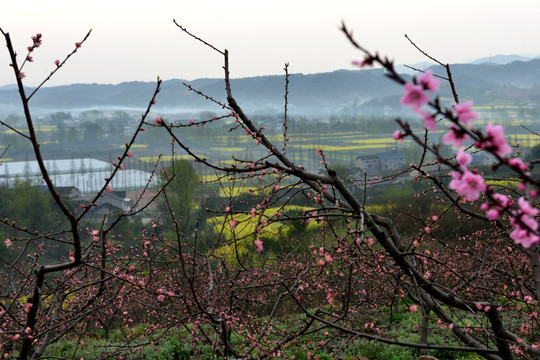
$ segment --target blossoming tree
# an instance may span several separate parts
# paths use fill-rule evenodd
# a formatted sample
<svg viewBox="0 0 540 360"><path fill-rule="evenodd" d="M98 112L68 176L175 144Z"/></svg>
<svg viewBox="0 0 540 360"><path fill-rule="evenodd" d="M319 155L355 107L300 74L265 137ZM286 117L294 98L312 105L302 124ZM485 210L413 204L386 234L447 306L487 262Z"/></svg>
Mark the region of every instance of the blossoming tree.
<svg viewBox="0 0 540 360"><path fill-rule="evenodd" d="M508 359L539 356L537 310L540 288L538 213L535 204L540 180L533 178L526 163L512 153L501 126L488 124L483 132L475 127L473 122L478 116L471 101L460 103L449 66L445 66L456 103L445 106L437 96L439 81L430 70L408 80L394 70L393 62L361 47L344 25L342 30L351 43L363 53L364 60L355 63L362 67L376 64L385 68L387 77L403 87L402 104L417 113L425 128L425 133L417 134L408 122L396 119L400 129L393 134L395 140L412 139L423 153L422 160L408 169L418 174L418 180L430 184L432 192L442 192L437 210L426 219L410 215L412 222L418 225L416 233L401 234L393 218L369 211L365 199L356 197L325 161L324 152L316 151L327 174L311 173L288 157L287 114L288 74L286 65L284 131L283 142L279 145L266 136L263 128L255 124L235 100L229 78L228 52L214 47L178 25L186 33L224 57L226 104L207 97L229 113L235 124L231 129L245 132L255 145L267 149L268 155L262 158L237 160L230 166L217 165L193 153L183 142L178 127L203 125L167 123L160 118L156 121L194 160L225 174L230 181L247 181L254 178L266 179L258 204L249 211L235 210L234 201L220 213L221 228L213 246L203 257L197 254L196 242L189 241L191 251L178 276L191 286L181 291L182 302L189 298L193 306L190 315L198 318L193 333L207 340L222 357L259 358L280 356L288 343L313 333L322 334L323 340L310 347L308 356L326 347L335 337L346 336L426 350L473 351L487 359ZM271 224L296 220L319 222L322 228L300 255L265 253L266 248L276 237L264 240L264 232ZM411 312L422 311L422 335L418 343L389 338L377 322L400 301ZM500 189L488 184L487 175L471 167L471 151L483 151L493 157L493 170L505 166L520 183L517 189ZM450 159L441 155L440 145L429 140L428 133L447 123L443 143L455 147L458 154ZM451 335L463 346L431 345L427 337L431 324ZM291 216L285 214L286 204L298 195L312 200L313 207ZM441 225L445 219L461 222L477 221L479 225L466 235ZM276 316L302 314L288 330L279 330L273 327ZM423 160L428 152L433 154L440 169L435 175ZM249 234L238 230L253 220L256 224ZM371 321L359 324L366 311L374 314ZM253 252L245 252L246 241L251 241ZM245 338L245 343L234 343L234 337ZM286 241L295 242L294 236L289 233ZM188 90L205 95L186 84ZM173 297L165 306L175 306ZM278 330L283 332L280 340L276 340ZM430 196L428 190L418 196ZM171 282L166 288L178 288ZM257 329L249 325L259 321Z"/></svg>
<svg viewBox="0 0 540 360"><path fill-rule="evenodd" d="M106 309L114 308L126 296L134 290L123 286L134 279L129 275L136 260L116 260L120 247L112 241L116 236L113 230L130 216L136 214L148 205L139 198L129 210L115 216L105 217L98 229L89 229L87 215L102 194L112 190L110 183L132 155L131 148L143 128L143 122L153 104L157 91L152 96L146 112L143 116L131 139L125 143L125 149L118 157L109 176L104 181L103 187L94 196L90 203L73 209L60 195L53 183L40 148L40 144L30 105L34 95L83 45L90 33L80 42L76 42L73 50L62 60L53 61L51 73L35 88L30 90L24 86L25 73L23 69L34 61L35 54L43 42L43 35L39 33L31 37L32 43L27 49L27 54L21 63L9 34L0 29L6 43L26 122L25 129L17 129L7 122L0 122L2 126L12 131L24 140L30 143L48 192L59 210L58 223L48 229L32 229L29 224L17 224L10 214L3 214L1 222L8 235L3 241L0 272L2 281L0 293L0 352L5 359L15 355L20 359L40 359L47 347L70 333L84 332L85 321ZM16 196L10 201L17 202Z"/></svg>
<svg viewBox="0 0 540 360"><path fill-rule="evenodd" d="M180 29L224 58L225 103L208 96L187 84L186 88L215 103L222 113L204 121L172 122L161 116L152 121L146 117L158 94L160 81L136 130L95 202L130 156L130 148L143 127L155 126L195 160L214 170L221 178L220 186L257 180L257 187L250 188L254 206L244 207L232 194L227 205L207 210L211 217L197 224L193 233L184 233L164 191L168 215L137 236L138 245L127 250L118 248L112 240L112 229L125 217L134 213L134 209L97 229L85 229L82 221L89 208L74 211L65 206L48 177L35 134L29 104L34 93L25 95L23 68L43 39L36 34L26 60L19 66L8 33L4 33L26 116L29 135L19 133L31 142L49 190L62 210L67 227L37 234L6 219L1 221L25 234L4 240L4 244L18 255L7 267L20 275L12 290L1 293L7 300L0 305L2 351L8 355L16 350L20 359L39 358L49 343L74 332L89 318L95 327L107 327L106 318L117 314L126 332L126 346L110 350L118 355L139 349L156 340L148 333L135 342L135 324L145 322L158 335L181 327L192 337L191 352L197 357L206 343L217 357L232 359L295 358L288 347L301 342L309 359L328 348L336 358L346 353L350 344L360 339L421 350L474 352L487 359L536 358L540 356L537 312L540 289L538 211L535 203L540 182L506 142L502 126L488 124L483 132L475 127L476 113L471 102L460 102L448 65L447 78L453 90L454 104L447 107L436 95L440 81L429 71L408 79L397 73L391 61L361 47L344 25L341 30L365 58L355 64L363 66L380 65L404 92L401 103L416 112L426 131L418 134L410 123L397 119L399 129L393 134L395 140L412 139L421 151L422 159L406 170L427 186L410 201L434 198L429 213L406 212L386 214L371 210L366 196L358 196L330 166L323 151L316 152L326 173L312 173L289 158L287 124L288 66L285 66L283 140L279 143L267 135L264 126L256 125L235 100L230 80L228 54L192 34L177 24ZM225 121L231 122L230 129L244 134L267 154L261 158L235 159L227 167L195 154L182 139L182 130L189 126L203 132L206 126ZM493 169L506 167L520 183L517 189L501 189L489 184L489 176L471 167L471 151L483 151L493 157ZM406 331L421 333L417 341L390 336L393 324L384 320L399 311L420 314L418 324L399 325ZM66 251L57 264L40 264L34 245L42 240L57 245ZM457 154L449 159L441 155L440 145L429 140L430 132L446 127L443 143L454 146ZM443 332L451 344L431 343L429 332ZM309 207L292 206L298 198L311 202ZM435 168L424 160L428 152L436 158ZM212 230L203 242L202 230L209 223ZM408 231L398 226L401 217L410 224ZM368 191L366 179L354 179ZM79 43L66 59L80 49L85 40ZM56 62L52 76L66 60ZM88 234L88 243L81 238L81 229ZM168 228L172 238L161 231Z"/></svg>

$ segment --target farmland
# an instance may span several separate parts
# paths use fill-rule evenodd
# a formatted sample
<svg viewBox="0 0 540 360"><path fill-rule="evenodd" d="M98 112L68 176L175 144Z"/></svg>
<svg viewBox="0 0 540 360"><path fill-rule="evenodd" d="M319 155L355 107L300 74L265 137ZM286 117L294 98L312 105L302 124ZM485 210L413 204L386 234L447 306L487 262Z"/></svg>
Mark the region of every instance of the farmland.
<svg viewBox="0 0 540 360"><path fill-rule="evenodd" d="M323 150L329 164L336 163L351 166L357 156L392 149L402 151L407 156L406 163L416 162L414 148L409 141L397 142L392 139L392 133L397 127L394 117L413 117L409 114L391 113L384 115L331 116L310 118L306 116L291 116L288 121L286 151L298 164L302 164L312 171L319 168L316 149ZM92 110L92 114L83 113L66 113L63 118L54 114L41 116L39 126L35 128L41 140L42 147L48 158L65 158L67 150L72 158L91 149L93 156L101 160L112 161L123 146L126 137L134 131L133 125L137 118L136 113L119 112L111 113ZM194 118L195 124L222 113L201 112L200 114L182 115L170 115L166 120L184 126L178 134L198 156L222 165L229 164L235 159L247 158L251 155L264 156L265 151L230 120L206 124L204 130L188 124ZM526 103L506 103L485 104L474 107L481 114L475 125L482 127L493 121L504 126L510 143L521 147L523 152L536 144L537 136L530 131L538 131L537 127L540 122L540 111ZM160 158L166 162L172 159L171 150L175 157L186 158L181 149L177 148L172 149L162 130L149 126L132 148L134 159L132 166L147 170ZM10 114L6 119L12 122L15 118L20 126L0 132L0 150L9 147L11 151L6 151L3 161L20 161L28 158L31 148L15 136L15 130L24 133L22 118ZM262 116L254 115L254 121L267 129L263 132L274 143L283 143L283 124L282 115L275 113ZM422 131L420 121L412 121L418 131ZM440 140L436 131L430 136L436 141ZM212 174L202 173L206 177ZM66 139L62 144L59 139Z"/></svg>

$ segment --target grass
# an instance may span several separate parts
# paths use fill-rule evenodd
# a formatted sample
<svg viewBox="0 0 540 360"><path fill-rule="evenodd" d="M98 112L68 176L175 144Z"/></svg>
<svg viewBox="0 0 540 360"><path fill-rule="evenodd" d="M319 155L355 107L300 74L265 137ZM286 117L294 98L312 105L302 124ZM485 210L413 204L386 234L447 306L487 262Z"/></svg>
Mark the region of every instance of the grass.
<svg viewBox="0 0 540 360"><path fill-rule="evenodd" d="M209 151L224 152L237 152L244 151L245 149L245 147L212 147L208 148Z"/></svg>
<svg viewBox="0 0 540 360"><path fill-rule="evenodd" d="M43 357L69 358L91 360L102 358L120 348L127 340L131 341L129 348L122 348L132 353L112 355L110 359L186 360L215 358L215 353L211 346L201 341L193 341L193 326L187 323L185 328L179 327L164 334L161 330L150 332L147 324L139 324L130 332L120 328L111 330L109 339L104 339L104 330L95 330L82 337L75 336L51 345L46 351ZM360 338L353 338L337 334L331 329L326 328L311 333L286 344L281 350L281 355L274 355L271 359L291 359L293 355L298 360L306 360L310 358L322 360L340 359L351 360L365 358L372 360L418 360L418 353L412 348L385 344ZM417 325L420 321L421 314L408 312L403 305L392 317L386 316L375 319L367 315L360 315L356 327L359 331L376 334L374 330L361 326L364 322L375 321L377 327L383 330L381 336L406 342L417 342L419 338ZM303 325L303 315L291 316L286 318L274 319L272 323L274 329L266 333L260 348L251 353L255 357L284 336L282 332L293 332ZM450 329L441 330L436 323L431 322L429 343L435 345L455 345ZM480 360L480 356L474 353L432 350L425 353L442 360ZM246 349L245 337L248 333L240 332L231 336L231 342L237 349ZM200 324L211 339L215 335L209 326ZM260 326L264 326L265 318L259 318ZM131 334L128 340L127 333Z"/></svg>
<svg viewBox="0 0 540 360"><path fill-rule="evenodd" d="M131 148L146 148L149 146L146 144L133 144L132 143ZM123 144L119 147L121 148L125 148L126 146L127 145Z"/></svg>
<svg viewBox="0 0 540 360"><path fill-rule="evenodd" d="M493 186L501 186L505 188L517 188L517 187L520 182L519 180L489 180L489 179L484 182L487 184Z"/></svg>
<svg viewBox="0 0 540 360"><path fill-rule="evenodd" d="M254 187L250 186L243 186L227 187L223 186L225 187L220 188L219 196L225 198L232 197L236 197L240 195L245 194L252 193Z"/></svg>
<svg viewBox="0 0 540 360"><path fill-rule="evenodd" d="M261 212L261 210L257 210L255 217L250 214L229 214L221 216L216 216L208 220L214 227L215 233L220 233L222 227L225 227L224 235L227 240L232 240L233 237L240 238L244 238L252 234L256 231L257 222ZM268 235L275 235L288 226L282 222L272 222L263 228L261 232L261 236ZM262 220L266 220L273 216L278 212L283 211L284 210L278 207L264 209ZM309 207L297 206L287 206L287 212L292 213L290 212L298 213L308 211ZM317 222L311 222L307 225L306 230L311 230L318 227ZM236 229L231 229L231 224L233 220L237 221Z"/></svg>
<svg viewBox="0 0 540 360"><path fill-rule="evenodd" d="M393 144L397 142L392 138L388 137L384 138L374 138L360 139L347 141L350 142L354 143L371 144L375 145L378 144L389 144L389 143Z"/></svg>
<svg viewBox="0 0 540 360"><path fill-rule="evenodd" d="M277 221L262 225L271 217L276 218L275 214L284 210L281 208L276 207L265 209L260 219L261 210L258 210L254 215L247 213L231 213L220 216L215 216L207 220L208 224L213 227L215 234L221 236L222 240L221 246L217 249L216 253L225 256L231 263L236 263L237 259L237 255L241 258L253 253L253 244L254 236L259 228L257 238L262 239L266 245L270 245L265 241L277 241L293 229L288 221ZM308 207L298 206L287 206L287 213L293 215L308 211ZM315 221L311 221L302 229L306 233L311 232L319 228L320 224Z"/></svg>
<svg viewBox="0 0 540 360"><path fill-rule="evenodd" d="M520 146L532 147L538 144L540 139L539 138L536 134L512 134L506 136L512 140L512 142L516 142L520 144Z"/></svg>
<svg viewBox="0 0 540 360"><path fill-rule="evenodd" d="M314 149L312 150L320 149L324 152L350 151L357 150L377 149L384 148L388 148L391 143L381 143L379 144L353 145L349 146L328 145L306 144L291 144L287 145L291 148L306 149Z"/></svg>
<svg viewBox="0 0 540 360"><path fill-rule="evenodd" d="M34 131L39 132L46 132L57 131L57 127L53 125L39 125L41 126L36 126L34 127ZM17 133L13 130L9 129L9 130L0 131L0 133L7 134L12 134ZM16 129L18 132L23 133L28 133L28 129L27 128L23 128L21 129Z"/></svg>
<svg viewBox="0 0 540 360"><path fill-rule="evenodd" d="M201 175L200 178L201 181L206 182L208 183L217 181L223 178L223 176L221 175L212 174L210 175Z"/></svg>

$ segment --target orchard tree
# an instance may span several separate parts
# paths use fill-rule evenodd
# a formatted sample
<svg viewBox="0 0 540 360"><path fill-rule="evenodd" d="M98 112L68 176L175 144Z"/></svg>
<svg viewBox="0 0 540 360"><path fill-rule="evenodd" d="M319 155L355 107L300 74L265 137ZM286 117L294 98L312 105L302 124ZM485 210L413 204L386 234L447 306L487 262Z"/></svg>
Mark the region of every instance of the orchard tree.
<svg viewBox="0 0 540 360"><path fill-rule="evenodd" d="M215 211L216 237L214 246L205 255L199 252L197 236L187 237L178 232L176 254L181 269L164 274L157 286L166 294L158 298L167 314L183 314L169 317L171 321L181 325L187 318L196 319L192 335L210 343L219 356L226 358L268 358L284 356L286 345L308 335L319 334L323 340L307 346L308 356L324 349L336 338L364 339L427 351L473 351L487 359L535 358L540 356L537 314L540 289L538 214L535 201L540 181L532 177L528 164L515 155L506 140L502 126L489 124L482 130L474 127L477 116L472 101L460 102L449 65L441 64L447 75L435 77L430 69L408 80L397 73L391 60L370 52L359 45L345 26L341 29L351 44L361 52L363 59L354 63L360 67L382 65L388 78L403 87L402 104L417 113L425 131L418 135L408 122L398 119L394 140L412 139L422 152L422 159L406 171L429 186L417 196L435 198L439 204L429 216L419 217L413 213L399 215L418 227L416 232L401 234L393 218L370 211L365 197L357 199L328 163L322 150L316 151L327 174L311 173L288 157L287 114L288 70L285 66L283 137L281 144L266 136L263 127L255 125L234 98L229 76L228 52L217 48L178 25L181 30L224 58L226 103L213 99L187 84L187 89L207 98L226 111L221 117L235 120L230 131L242 131L257 146L266 148L268 155L262 158L237 159L229 166L221 166L197 155L183 142L179 128L206 125L221 120L218 116L196 123L170 123L159 117L155 122L196 161L224 174L229 181L248 182L256 178L266 180L264 185L250 190L262 200L249 211L236 211L234 204ZM275 231L276 224L298 219L319 224L321 230L301 255L267 253L264 238L283 235ZM389 337L380 320L400 307L421 315L419 340L415 342ZM489 174L483 174L471 166L471 151L488 153L493 159L492 170L505 167L520 182L515 190L489 185ZM284 208L296 196L306 196L313 205L296 218L284 216ZM429 134L446 126L442 142L455 148L458 154L449 158L440 155L440 144L431 142ZM445 345L429 343L429 331L435 327L462 345ZM445 106L437 95L441 78L450 84L455 103ZM464 234L459 232L456 223L477 222ZM429 152L436 158L437 171L424 160ZM275 324L286 315L288 329L279 329ZM451 226L440 228L448 220L452 219Z"/></svg>
<svg viewBox="0 0 540 360"><path fill-rule="evenodd" d="M539 244L537 199L539 182L531 173L529 165L514 154L501 126L490 124L479 130L472 101L461 102L448 65L442 64L454 97L453 104L445 105L437 95L441 78L428 71L406 80L394 70L393 62L361 47L344 25L343 34L363 55L357 66L382 65L388 78L404 88L401 103L416 112L425 130L418 134L408 122L398 119L394 140L413 139L423 156L405 172L380 179L352 179L368 194L372 184L411 174L426 185L415 195L410 210L396 213L371 207L367 195L357 196L327 161L324 151L314 151L326 173L312 173L289 158L288 114L288 64L285 68L283 137L266 137L265 127L254 123L234 98L230 80L228 51L219 49L177 25L184 32L224 59L225 102L217 100L185 83L185 87L217 105L216 115L195 121L173 123L161 116L151 121L147 116L160 89L160 81L131 139L113 164L114 170L92 202L110 188L110 180L128 164L133 143L144 128L155 127L172 140L174 154L179 146L194 160L217 172L220 187L244 185L255 202L251 208L238 205L233 191L227 204L208 210L211 216L204 225L213 226L213 235L200 240L198 222L192 233L185 232L174 208L169 205L167 217L153 223L137 237L138 245L123 248L121 238L112 231L124 218L137 213L136 207L118 216L106 216L98 228L85 228L84 219L89 207L74 212L63 203L50 178L41 155L29 105L35 91L25 94L23 66L30 64L43 39L41 33L33 37L26 57L20 66L8 33L3 31L23 105L28 132L17 134L31 144L49 191L60 209L65 228L36 232L3 218L2 222L25 235L6 239L3 244L16 255L4 260L4 273L16 274L17 280L1 288L0 321L3 353L23 359L42 357L47 346L67 335L79 335L89 326L111 328L114 318L123 330L127 341L104 356L109 357L139 350L179 328L190 335L190 353L198 359L209 345L215 358L233 359L295 358L292 345L302 346L308 359L326 351L336 358L347 355L352 343L363 340L427 352L473 352L487 359L539 358L538 303L540 296ZM182 138L186 127L198 132L223 123L230 132L244 134L255 147L264 148L265 157L235 159L227 166L196 155ZM494 169L506 168L518 182L516 189L490 186L490 173L481 173L470 165L473 150L491 155ZM64 249L66 255L44 265L38 259L47 248L29 252L28 244L39 240ZM429 135L437 129L445 128L442 143L455 148L456 156L444 157ZM417 315L417 323L396 324L386 320L404 312ZM415 206L427 198L436 201L431 213L417 213ZM136 339L135 326L149 322L153 334ZM168 171L160 186L166 191L179 173ZM51 76L81 47L86 38L63 61L57 60ZM161 227L174 228L174 238L165 237ZM444 338L443 344L430 341L434 331ZM428 152L437 159L435 164L425 162ZM409 223L406 232L397 226L402 220ZM397 326L399 334L419 334L415 337L394 336Z"/></svg>
<svg viewBox="0 0 540 360"><path fill-rule="evenodd" d="M18 140L31 148L41 171L44 187L50 196L40 195L41 190L28 183L19 183L2 194L1 233L4 237L0 254L0 278L4 280L0 286L0 352L3 358L41 359L47 347L65 336L86 330L88 320L107 309L112 309L124 301L123 296L128 296L140 286L126 288L125 284L133 281L133 267L137 262L137 256L128 257L129 249L123 249L120 241L122 235L113 235L112 230L125 219L143 210L148 204L141 201L144 188L132 208L119 214L105 216L96 228L88 228L86 217L89 211L104 192L111 191L111 181L125 166L133 155L131 149L143 127L144 120L155 101L160 82L158 81L154 94L149 94L149 104L131 138L125 144L125 148L113 163L114 168L104 181L101 190L95 193L89 205L74 209L62 199L52 180L43 158L30 107L33 96L82 47L90 33L80 42L76 42L72 51L62 59L51 64L52 72L35 88L30 90L24 84L26 66L31 66L43 41L43 35L39 33L32 37L24 58L19 57L9 34L0 28L10 56L11 66L23 106L25 123L23 132L17 118L12 123L9 118L1 122L2 126L12 131ZM52 201L57 209L56 221L51 221L47 208Z"/></svg>

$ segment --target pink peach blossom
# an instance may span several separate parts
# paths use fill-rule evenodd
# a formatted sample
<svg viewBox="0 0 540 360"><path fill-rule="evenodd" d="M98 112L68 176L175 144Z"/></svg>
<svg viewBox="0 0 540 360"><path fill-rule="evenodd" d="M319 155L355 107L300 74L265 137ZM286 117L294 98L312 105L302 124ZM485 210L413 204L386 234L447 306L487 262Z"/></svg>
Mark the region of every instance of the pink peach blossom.
<svg viewBox="0 0 540 360"><path fill-rule="evenodd" d="M256 239L254 242L256 252L262 252L263 250L263 243L260 239Z"/></svg>
<svg viewBox="0 0 540 360"><path fill-rule="evenodd" d="M499 157L503 157L510 153L512 149L506 142L504 134L504 130L503 126L498 125L494 125L490 123L486 127L486 141L479 146L480 148L484 148L489 151L499 156Z"/></svg>
<svg viewBox="0 0 540 360"><path fill-rule="evenodd" d="M445 134L442 139L442 142L447 145L452 145L458 148L462 146L463 141L468 139L469 135L465 132L458 126L454 124L451 124L448 129L448 133Z"/></svg>
<svg viewBox="0 0 540 360"><path fill-rule="evenodd" d="M468 164L470 164L472 157L471 155L463 151L463 149L459 149L457 155L456 154L456 159L459 165L464 169L465 169Z"/></svg>
<svg viewBox="0 0 540 360"><path fill-rule="evenodd" d="M432 114L431 114L428 112L423 112L419 113L423 118L424 127L428 130L432 131L436 131L436 124L435 119Z"/></svg>
<svg viewBox="0 0 540 360"><path fill-rule="evenodd" d="M428 70L418 76L417 79L418 83L423 86L424 89L429 90L433 92L439 91L440 81L434 78L432 70Z"/></svg>
<svg viewBox="0 0 540 360"><path fill-rule="evenodd" d="M538 209L532 207L528 201L521 196L518 200L518 205L519 209L512 212L513 217L511 223L514 229L510 234L510 238L513 239L516 244L521 244L523 247L528 248L540 242L540 237L538 234L538 223L534 217L540 213Z"/></svg>
<svg viewBox="0 0 540 360"><path fill-rule="evenodd" d="M519 158L510 158L508 161L508 165L512 167L516 168L522 171L524 171L527 169L527 165Z"/></svg>
<svg viewBox="0 0 540 360"><path fill-rule="evenodd" d="M531 207L530 203L525 199L525 198L521 197L518 200L518 205L522 213L529 216L534 216L538 215L539 211L538 209Z"/></svg>
<svg viewBox="0 0 540 360"><path fill-rule="evenodd" d="M496 209L491 209L487 211L486 210L486 215L490 220L494 220L498 219L500 215L500 211Z"/></svg>
<svg viewBox="0 0 540 360"><path fill-rule="evenodd" d="M487 187L482 176L471 172L467 170L462 174L458 172L451 172L452 179L449 185L454 190L459 194L465 196L469 201L473 201L479 198L481 193L485 191Z"/></svg>
<svg viewBox="0 0 540 360"><path fill-rule="evenodd" d="M371 57L367 56L361 61L356 60L352 61L352 65L355 66L362 68L369 66L373 66L373 60Z"/></svg>
<svg viewBox="0 0 540 360"><path fill-rule="evenodd" d="M417 111L419 110L421 106L428 103L429 99L425 93L421 85L415 85L411 83L406 83L403 88L405 93L400 100L401 104L410 106L412 110Z"/></svg>
<svg viewBox="0 0 540 360"><path fill-rule="evenodd" d="M464 103L459 103L454 105L454 110L456 111L457 117L468 127L472 126L471 125L471 121L476 118L478 117L478 113L474 111L471 110L473 103L472 101L468 101Z"/></svg>
<svg viewBox="0 0 540 360"><path fill-rule="evenodd" d="M514 228L510 235L510 237L516 244L521 245L525 248L530 248L531 246L540 242L540 237L536 233L538 229L538 224L535 219L534 219L529 216L519 215L512 219L511 223Z"/></svg>

